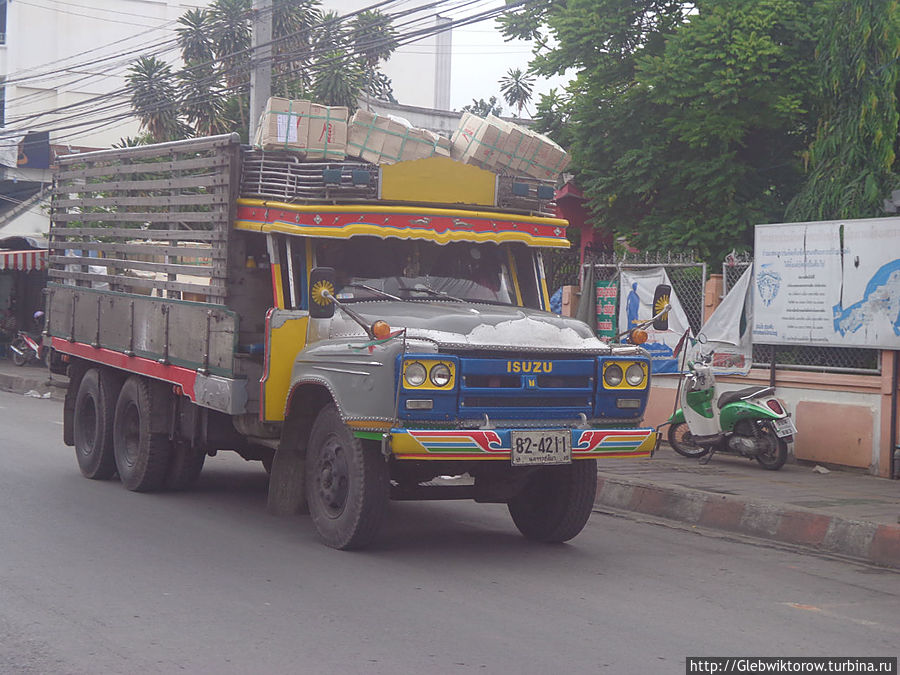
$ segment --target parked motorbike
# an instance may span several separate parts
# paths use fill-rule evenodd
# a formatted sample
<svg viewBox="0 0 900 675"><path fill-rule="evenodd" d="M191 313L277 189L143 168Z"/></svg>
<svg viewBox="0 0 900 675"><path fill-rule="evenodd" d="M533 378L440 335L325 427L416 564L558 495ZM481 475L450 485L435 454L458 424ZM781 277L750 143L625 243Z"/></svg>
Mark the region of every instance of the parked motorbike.
<svg viewBox="0 0 900 675"><path fill-rule="evenodd" d="M757 461L764 469L779 470L787 459L787 445L796 433L796 428L782 400L774 396L774 387L751 387L724 393L717 397L716 382L711 364L712 353L703 354L702 347L696 361L690 361L679 391L680 408L669 418L668 442L678 454L691 458L703 458L702 463L707 463L716 451L738 455ZM704 345L706 341L702 334L697 339Z"/></svg>
<svg viewBox="0 0 900 675"><path fill-rule="evenodd" d="M14 340L10 343L9 348L12 354L13 363L18 366L23 366L28 363L39 362L46 359L45 350L39 339L25 331L20 330Z"/></svg>
<svg viewBox="0 0 900 675"><path fill-rule="evenodd" d="M39 362L49 363L49 347L45 349L39 334L36 335L24 330L19 330L15 339L10 343L9 347L14 364L18 366L23 366L28 363ZM44 311L38 311L33 314L33 319L36 326L40 326L43 320L44 315Z"/></svg>

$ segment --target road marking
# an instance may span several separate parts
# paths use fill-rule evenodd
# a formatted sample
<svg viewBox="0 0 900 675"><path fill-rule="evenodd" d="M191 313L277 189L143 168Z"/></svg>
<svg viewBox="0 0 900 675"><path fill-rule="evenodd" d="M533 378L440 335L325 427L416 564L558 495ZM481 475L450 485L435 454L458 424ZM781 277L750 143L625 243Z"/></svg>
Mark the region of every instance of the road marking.
<svg viewBox="0 0 900 675"><path fill-rule="evenodd" d="M806 611L818 612L828 617L851 622L860 625L870 627L883 627L880 623L872 621L850 617L815 606L798 603L781 603L796 609L800 609Z"/></svg>

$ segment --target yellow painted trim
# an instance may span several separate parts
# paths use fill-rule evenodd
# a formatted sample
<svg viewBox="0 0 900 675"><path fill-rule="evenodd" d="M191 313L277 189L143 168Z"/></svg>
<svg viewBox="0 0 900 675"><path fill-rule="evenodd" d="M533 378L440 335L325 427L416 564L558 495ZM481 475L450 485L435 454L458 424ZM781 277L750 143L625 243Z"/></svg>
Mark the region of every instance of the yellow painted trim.
<svg viewBox="0 0 900 675"><path fill-rule="evenodd" d="M261 380L263 404L263 420L268 421L283 421L290 389L293 365L297 355L304 347L307 340L308 316L298 316L294 318L290 318L277 328L270 329L267 342L267 368Z"/></svg>
<svg viewBox="0 0 900 675"><path fill-rule="evenodd" d="M275 294L275 298L276 308L281 309L285 308L284 298L283 279L281 272L281 265L277 263L272 263L271 266L272 281Z"/></svg>
<svg viewBox="0 0 900 675"><path fill-rule="evenodd" d="M511 221L568 228L568 220L556 218L521 215L490 211L476 211L427 207L382 206L353 204L341 206L337 205L319 204L314 205L289 203L256 199L239 198L236 203L241 206L275 208L300 213L345 213L411 215L424 215L479 218L501 221Z"/></svg>
<svg viewBox="0 0 900 675"><path fill-rule="evenodd" d="M548 291L546 280L544 277L541 277L541 288L543 299L544 304L543 309L546 311L550 311L550 297Z"/></svg>
<svg viewBox="0 0 900 675"><path fill-rule="evenodd" d="M453 362L437 359L425 359L409 358L403 361L403 388L407 391L449 391L454 387L456 380L455 365ZM424 383L416 387L408 384L405 379L406 368L413 363L421 363L426 370L426 379ZM430 374L431 368L438 364L444 364L450 369L451 377L449 382L445 385L440 387L433 384L430 380Z"/></svg>
<svg viewBox="0 0 900 675"><path fill-rule="evenodd" d="M239 230L270 233L282 233L297 236L304 236L345 239L355 236L373 236L383 239L394 238L404 240L410 239L432 241L442 245L452 242L463 241L480 243L485 242L521 242L531 246L562 248L569 248L570 243L564 239L538 237L522 232L490 233L480 233L456 231L450 231L440 234L432 231L411 229L392 229L387 231L383 228L366 223L357 223L335 228L315 226L310 227L283 223L270 223L262 224L250 221L236 221L234 227Z"/></svg>
<svg viewBox="0 0 900 675"><path fill-rule="evenodd" d="M451 204L460 203L488 206L496 206L496 175L491 172L444 157L437 156L410 161L406 161L381 167L380 199L397 201L443 203Z"/></svg>
<svg viewBox="0 0 900 675"><path fill-rule="evenodd" d="M522 294L519 283L516 263L512 249L507 249L508 264L511 271L514 288L516 296L516 304L519 306L523 306Z"/></svg>
<svg viewBox="0 0 900 675"><path fill-rule="evenodd" d="M609 360L603 362L603 371L601 374L603 389L608 390L629 390L636 391L646 389L648 384L648 377L649 365L646 361L616 360ZM642 367L644 377L640 385L634 386L628 384L625 378L625 373L628 367L636 363ZM623 372L623 377L622 381L618 386L614 387L607 384L605 378L605 372L607 368L614 364L619 365Z"/></svg>

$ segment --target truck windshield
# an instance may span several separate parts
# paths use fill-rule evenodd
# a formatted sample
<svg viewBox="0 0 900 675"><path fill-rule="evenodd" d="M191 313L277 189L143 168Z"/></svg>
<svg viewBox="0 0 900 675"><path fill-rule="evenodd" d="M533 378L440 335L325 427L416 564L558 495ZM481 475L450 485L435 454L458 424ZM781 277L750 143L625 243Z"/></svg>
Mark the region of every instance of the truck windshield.
<svg viewBox="0 0 900 675"><path fill-rule="evenodd" d="M346 302L397 298L415 300L482 302L513 305L517 302L506 250L493 243L479 244L459 242L442 245L429 242L363 237L354 237L346 240L317 240L315 244L315 265L335 268L336 276L336 294L339 300Z"/></svg>

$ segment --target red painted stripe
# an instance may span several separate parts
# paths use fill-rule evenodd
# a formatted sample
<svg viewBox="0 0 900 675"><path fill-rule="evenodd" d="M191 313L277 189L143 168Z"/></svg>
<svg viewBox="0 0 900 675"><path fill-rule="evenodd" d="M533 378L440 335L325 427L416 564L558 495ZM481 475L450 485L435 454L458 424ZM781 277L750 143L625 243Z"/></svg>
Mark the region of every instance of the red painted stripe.
<svg viewBox="0 0 900 675"><path fill-rule="evenodd" d="M60 337L52 337L52 346L56 351L142 375L180 385L183 391L191 400L195 402L195 382L197 375L196 371L178 366L161 364L153 360L136 356L129 357L119 352L103 348L95 348L87 344L76 342L70 342Z"/></svg>

